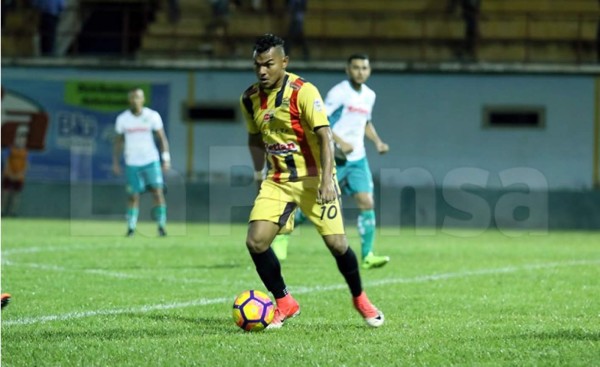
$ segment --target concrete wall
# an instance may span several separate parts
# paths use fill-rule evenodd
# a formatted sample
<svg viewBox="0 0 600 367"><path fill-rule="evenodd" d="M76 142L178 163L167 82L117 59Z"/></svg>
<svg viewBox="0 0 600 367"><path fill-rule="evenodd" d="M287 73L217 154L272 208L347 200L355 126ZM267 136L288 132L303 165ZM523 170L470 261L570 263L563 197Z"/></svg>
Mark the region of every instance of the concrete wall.
<svg viewBox="0 0 600 367"><path fill-rule="evenodd" d="M538 189L590 189L592 185L595 95L593 76L586 75L407 74L378 73L376 69L368 84L378 93L373 119L379 133L392 148L388 155L378 157L370 143L368 147L372 169L376 176L381 176L382 171L415 168L412 172L427 171L436 185L452 185L450 177L456 170L475 168L489 172L488 187L502 187L499 176L505 171L520 167L527 168L520 174ZM4 67L2 79L22 83L39 78L92 80L151 81L168 83L170 87L169 137L172 142L173 167L180 172L185 172L188 153L186 144L188 131L182 121L182 106L188 97L188 82L192 80L196 102L237 106L240 94L255 78L251 70L213 70L175 71L74 69L54 68L26 68ZM224 174L232 169L232 157L236 158L236 165L250 165L246 147L246 131L240 116L236 123L201 122L194 127L193 170L202 173ZM483 107L490 104L520 106L529 105L540 106L546 109L546 126L542 129L487 129L482 126ZM318 86L323 94L345 76L342 72L301 71L304 77ZM416 186L424 183L422 175L411 176L406 174L401 178ZM399 184L393 176L381 178L391 185ZM467 181L478 177L465 176Z"/></svg>
<svg viewBox="0 0 600 367"><path fill-rule="evenodd" d="M519 187L510 189L465 189L424 187L417 188L384 186L376 182L376 198L378 224L400 230L413 228L426 235L438 230L457 228L476 228L483 231L492 228L509 231L513 229L530 230L540 233L553 229L581 229L600 230L600 191L529 191ZM23 193L20 215L27 217L46 217L103 220L125 220L126 195L122 185L57 184L29 183ZM247 221L256 190L251 178L230 178L218 183L186 183L174 177L169 177L167 198L169 221L221 223L234 222L242 223ZM355 224L358 211L352 199L344 197L343 202L346 223ZM150 220L151 198L148 194L141 197L140 220Z"/></svg>
<svg viewBox="0 0 600 367"><path fill-rule="evenodd" d="M542 228L600 228L600 197L593 189L594 109L598 98L594 90L595 76L584 75L405 74L376 72L368 83L379 94L373 116L378 132L391 147L390 154L378 156L372 146L368 146L369 159L376 179L381 224L390 225L444 226ZM202 122L194 126L193 170L203 175L210 175L210 181L201 183L186 182L183 178L188 156L186 144L188 131L182 120L182 106L188 96L188 84L191 80L196 102L238 106L239 95L255 79L251 70L205 70L179 71L4 67L2 77L24 83L33 78L160 81L170 85L169 137L171 141L174 171L170 177L169 214L172 220L245 221L255 191L249 181L251 165L246 146L246 132L241 117L234 123ZM21 213L28 216L86 217L122 219L125 196L121 185L74 185L28 181ZM489 105L542 106L546 112L545 129L487 129L482 126L483 107ZM318 86L323 94L345 76L342 72L304 70L301 75ZM351 221L354 216L351 201L346 199L346 212Z"/></svg>

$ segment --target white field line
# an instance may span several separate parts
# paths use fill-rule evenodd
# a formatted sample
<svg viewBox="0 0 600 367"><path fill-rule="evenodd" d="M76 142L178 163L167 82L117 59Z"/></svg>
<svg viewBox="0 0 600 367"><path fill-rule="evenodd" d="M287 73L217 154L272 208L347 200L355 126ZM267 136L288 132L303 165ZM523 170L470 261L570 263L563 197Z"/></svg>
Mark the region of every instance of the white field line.
<svg viewBox="0 0 600 367"><path fill-rule="evenodd" d="M139 244L135 244L119 243L120 244L102 245L86 245L58 246L36 246L20 248L8 249L2 250L2 256L17 254L23 254L45 252L55 252L96 250L101 249L121 249L125 248L130 249L141 248Z"/></svg>
<svg viewBox="0 0 600 367"><path fill-rule="evenodd" d="M67 314L19 318L12 320L2 320L2 326L24 325L51 322L52 321L63 321L88 317L134 313L145 313L153 311L176 309L221 303L232 302L234 295L227 297L223 297L208 299L202 299L186 302L152 305L136 307L65 313ZM530 264L519 266L514 266L437 274L427 275L410 278L391 278L368 282L366 282L366 286L373 287L390 284L399 284L420 283L477 276L513 273L521 271L529 271L565 267L595 265L600 264L600 260L575 260L573 261ZM309 287L291 287L294 293L299 294L322 292L346 288L347 284L334 284L336 285Z"/></svg>
<svg viewBox="0 0 600 367"><path fill-rule="evenodd" d="M3 260L2 265L21 267L26 267L35 269L60 272L81 273L91 274L103 276L120 279L151 280L158 282L167 282L193 284L204 284L215 283L209 279L179 278L175 277L161 277L137 275L119 272L110 271L99 269L75 269L52 265L36 263L28 263L14 262L10 260Z"/></svg>

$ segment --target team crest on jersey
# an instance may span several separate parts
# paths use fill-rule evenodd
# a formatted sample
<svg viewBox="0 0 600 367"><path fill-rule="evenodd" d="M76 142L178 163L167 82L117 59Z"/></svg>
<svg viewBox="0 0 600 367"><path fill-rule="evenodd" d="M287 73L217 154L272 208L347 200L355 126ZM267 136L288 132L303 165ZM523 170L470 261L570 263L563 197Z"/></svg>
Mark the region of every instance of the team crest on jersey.
<svg viewBox="0 0 600 367"><path fill-rule="evenodd" d="M321 100L317 99L313 102L314 109L319 112L321 112L323 107L322 104Z"/></svg>
<svg viewBox="0 0 600 367"><path fill-rule="evenodd" d="M275 112L276 111L270 110L266 112L263 117L263 122L265 122L267 123L273 120Z"/></svg>

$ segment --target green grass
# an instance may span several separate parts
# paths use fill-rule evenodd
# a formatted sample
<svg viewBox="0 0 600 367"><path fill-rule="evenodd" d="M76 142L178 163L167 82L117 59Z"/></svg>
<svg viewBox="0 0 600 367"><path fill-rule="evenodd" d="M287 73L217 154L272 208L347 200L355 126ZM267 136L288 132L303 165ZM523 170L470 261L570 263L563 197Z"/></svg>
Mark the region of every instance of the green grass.
<svg viewBox="0 0 600 367"><path fill-rule="evenodd" d="M13 295L12 303L2 311L2 366L247 366L251 365L292 366L452 366L591 366L600 364L600 233L588 232L513 233L505 234L491 230L479 235L466 231L420 235L407 228L399 236L384 228L378 233L377 252L392 256L392 262L384 268L363 272L363 282L371 300L386 314L386 325L370 330L352 308L348 292L331 256L311 226L300 227L293 237L287 261L282 266L288 286L302 306L302 314L279 330L247 334L235 326L231 318L231 305L236 294L251 287L264 290L244 245L246 225L169 224L170 237L157 239L152 223L141 223L142 236L124 238L124 223L22 220L2 220L2 290ZM354 250L360 252L355 228L347 229ZM230 230L230 235L215 235Z"/></svg>

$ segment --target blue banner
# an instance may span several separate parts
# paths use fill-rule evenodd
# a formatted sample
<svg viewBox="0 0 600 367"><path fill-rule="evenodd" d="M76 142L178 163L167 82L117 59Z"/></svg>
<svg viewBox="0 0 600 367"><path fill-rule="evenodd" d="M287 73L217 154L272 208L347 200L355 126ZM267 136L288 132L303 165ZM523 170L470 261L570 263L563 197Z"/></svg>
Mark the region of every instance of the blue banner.
<svg viewBox="0 0 600 367"><path fill-rule="evenodd" d="M168 121L169 85L161 83L142 83L131 81L65 80L13 79L2 77L2 123L4 132L4 124L28 124L28 116L44 117L49 121L48 128L44 132L46 141L41 150L31 150L29 154L29 167L26 176L28 180L41 181L63 181L78 182L91 180L98 183L123 181L112 174L112 161L115 120L118 114L128 108L127 93L132 87L141 87L145 92L147 106L159 112L165 125L165 131L168 131Z"/></svg>

